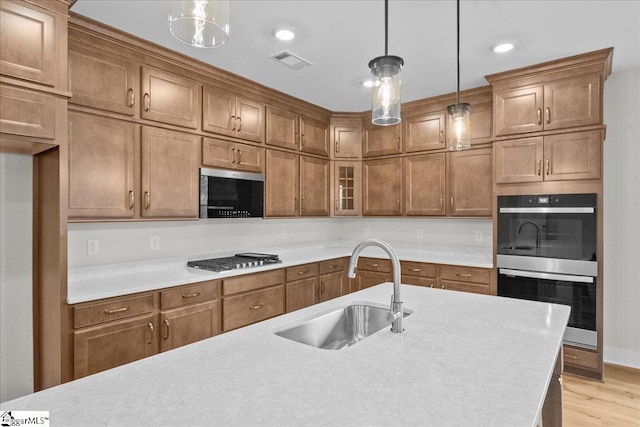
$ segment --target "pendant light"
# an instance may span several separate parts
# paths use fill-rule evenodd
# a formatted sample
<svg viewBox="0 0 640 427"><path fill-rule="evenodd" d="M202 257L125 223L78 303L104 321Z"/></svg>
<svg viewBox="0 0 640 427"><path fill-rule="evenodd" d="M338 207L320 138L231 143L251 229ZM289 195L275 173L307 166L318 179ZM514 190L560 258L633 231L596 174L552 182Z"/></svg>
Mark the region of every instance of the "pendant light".
<svg viewBox="0 0 640 427"><path fill-rule="evenodd" d="M375 82L372 87L372 123L375 125L384 126L395 125L401 121L400 111L401 107L401 81L400 77L401 67L405 64L401 57L388 55L388 0L385 0L385 55L372 59L368 64Z"/></svg>
<svg viewBox="0 0 640 427"><path fill-rule="evenodd" d="M229 30L229 0L205 1L192 1L172 1L168 20L170 32L179 40L192 46L206 48L221 46L228 40Z"/></svg>
<svg viewBox="0 0 640 427"><path fill-rule="evenodd" d="M470 148L470 104L466 103L460 103L459 94L460 96L460 0L457 0L457 80L456 103L447 107L448 120L447 123L447 132L448 148L451 150L461 150Z"/></svg>

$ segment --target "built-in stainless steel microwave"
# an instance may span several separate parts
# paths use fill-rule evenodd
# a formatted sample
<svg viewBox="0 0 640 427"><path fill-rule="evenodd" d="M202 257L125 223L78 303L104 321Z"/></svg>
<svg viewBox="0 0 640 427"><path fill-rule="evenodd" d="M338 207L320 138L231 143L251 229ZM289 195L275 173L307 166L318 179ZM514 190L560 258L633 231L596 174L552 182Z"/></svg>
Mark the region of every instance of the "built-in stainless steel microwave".
<svg viewBox="0 0 640 427"><path fill-rule="evenodd" d="M200 218L232 218L263 217L264 205L264 175L256 173L222 170L220 169L200 168Z"/></svg>

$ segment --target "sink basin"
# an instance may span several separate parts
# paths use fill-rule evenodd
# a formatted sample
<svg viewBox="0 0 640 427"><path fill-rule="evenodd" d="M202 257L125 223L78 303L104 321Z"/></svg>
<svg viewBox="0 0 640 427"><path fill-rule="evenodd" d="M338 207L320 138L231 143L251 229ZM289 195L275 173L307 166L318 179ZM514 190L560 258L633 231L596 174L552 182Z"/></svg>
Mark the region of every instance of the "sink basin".
<svg viewBox="0 0 640 427"><path fill-rule="evenodd" d="M297 325L275 332L279 336L304 344L323 349L337 350L353 345L386 327L390 327L391 322L386 320L385 316L388 312L388 307L383 308L365 304L353 304L319 316ZM403 317L408 316L412 311L404 310Z"/></svg>

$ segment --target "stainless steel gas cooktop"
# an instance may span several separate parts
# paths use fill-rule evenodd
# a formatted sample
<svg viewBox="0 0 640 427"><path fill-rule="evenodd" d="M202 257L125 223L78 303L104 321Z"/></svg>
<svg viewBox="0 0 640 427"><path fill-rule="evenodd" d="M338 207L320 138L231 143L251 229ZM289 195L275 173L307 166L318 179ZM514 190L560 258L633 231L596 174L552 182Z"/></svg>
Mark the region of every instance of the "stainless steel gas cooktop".
<svg viewBox="0 0 640 427"><path fill-rule="evenodd" d="M248 253L238 253L233 256L200 260L190 261L186 264L190 267L217 272L228 271L228 270L250 268L270 264L280 263L282 262L277 255L246 252Z"/></svg>

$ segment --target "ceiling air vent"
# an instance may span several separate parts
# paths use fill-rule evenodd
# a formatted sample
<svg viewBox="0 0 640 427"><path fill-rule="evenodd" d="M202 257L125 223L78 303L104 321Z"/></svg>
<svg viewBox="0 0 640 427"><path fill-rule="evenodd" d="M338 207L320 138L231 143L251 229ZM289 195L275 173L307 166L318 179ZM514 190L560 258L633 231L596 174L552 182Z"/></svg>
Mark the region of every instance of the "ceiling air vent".
<svg viewBox="0 0 640 427"><path fill-rule="evenodd" d="M308 66L313 65L309 62L300 57L290 52L285 50L270 56L270 57L279 62L295 70L298 70Z"/></svg>

